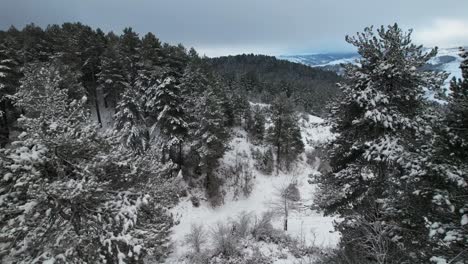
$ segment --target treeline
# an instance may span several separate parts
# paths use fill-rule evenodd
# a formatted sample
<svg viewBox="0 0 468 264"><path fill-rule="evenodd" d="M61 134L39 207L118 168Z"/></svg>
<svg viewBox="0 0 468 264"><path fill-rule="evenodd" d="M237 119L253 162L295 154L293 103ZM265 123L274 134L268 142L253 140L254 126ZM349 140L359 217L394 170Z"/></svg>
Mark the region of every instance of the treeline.
<svg viewBox="0 0 468 264"><path fill-rule="evenodd" d="M338 135L328 153L332 171L321 176L321 186L315 201L328 213L338 215L343 219L335 225L342 235L339 249L324 259L320 263L467 263L468 228L468 170L467 163L468 143L468 54L466 50L461 50L463 79L451 81L449 97L442 97L448 104L439 104L427 99L427 90L443 96L446 92L442 87L444 80L448 77L445 73L426 71L424 65L437 54L437 48L425 52L423 48L412 43L410 33L405 32L396 25L380 28L375 32L371 27L354 37L347 37L346 41L357 48L361 57L359 65L345 65L345 81L340 86L344 96L332 108L333 131Z"/></svg>
<svg viewBox="0 0 468 264"><path fill-rule="evenodd" d="M231 89L238 89L247 94L251 100L262 102L271 103L279 93L285 93L287 97L291 98L294 104L297 109L303 111L323 117L326 113L325 106L329 103L331 98L335 98L340 92L336 84L341 78L333 72L310 67L302 64L277 59L270 56L249 54L251 55L245 55L229 56L210 59L209 64L213 67L214 71L220 74L224 78Z"/></svg>

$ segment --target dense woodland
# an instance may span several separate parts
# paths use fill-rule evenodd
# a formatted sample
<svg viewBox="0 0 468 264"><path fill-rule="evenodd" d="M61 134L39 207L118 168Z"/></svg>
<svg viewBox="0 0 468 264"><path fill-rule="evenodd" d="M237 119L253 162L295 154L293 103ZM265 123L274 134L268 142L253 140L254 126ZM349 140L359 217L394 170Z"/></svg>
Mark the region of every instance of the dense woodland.
<svg viewBox="0 0 468 264"><path fill-rule="evenodd" d="M279 94L284 93L293 100L294 105L297 109L317 115L322 116L326 114L325 106L329 103L330 99L336 97L340 93L336 83L341 80L334 72L313 68L301 64L275 59L277 58L261 55L240 55L236 56L229 56L210 59L210 64L213 65L214 70L226 79L231 86L240 85L240 89L248 93L251 100L270 103Z"/></svg>
<svg viewBox="0 0 468 264"><path fill-rule="evenodd" d="M1 146L1 179L0 198L1 217L0 256L6 260L24 263L53 259L65 262L110 263L121 261L138 262L144 260L161 261L169 252L169 234L173 221L166 211L177 202L179 180L205 189L207 198L215 205L223 202L220 188L222 181L216 174L215 170L226 149L231 127L242 126L256 142L270 144L277 154L277 169L286 168L303 149L297 124L291 90L287 93L272 89L263 82L270 78L263 72L248 72L255 82L250 83L249 92L241 84L247 74L239 73L235 79L228 79L214 70L210 59L200 57L194 49L187 50L181 45L162 44L151 32L141 37L130 28L124 29L122 34L106 33L78 23L66 23L61 26L53 25L43 29L32 24L20 30L13 28L0 34ZM274 120L274 125L267 130L265 126L266 113L264 109L250 107L249 100L261 100L260 94L268 96L268 100L275 101L268 116ZM271 57L258 57L258 61L273 62L273 67L292 63L285 62L279 63ZM103 112L114 112L111 127L103 121ZM272 163L273 155L258 153L268 163ZM332 80L336 80L336 75L323 73ZM308 70L317 75L321 70Z"/></svg>
<svg viewBox="0 0 468 264"><path fill-rule="evenodd" d="M423 47L412 44L410 35L396 25L377 29L366 28L364 32L345 39L357 48L361 57L359 65L344 65L344 80L333 73L265 56L245 55L209 59L200 57L195 50L163 43L151 32L141 37L129 27L122 34L108 33L77 23L68 23L43 29L32 24L20 30L13 28L0 33L0 261L11 263L161 263L171 252L170 232L176 223L169 212L188 191L180 186L202 189L211 205L217 206L223 203L223 179L218 171L219 160L226 152L233 128L243 128L253 144L266 146L268 151L256 153L255 159L266 175L288 170L305 150L298 122L298 110L325 116L326 103L331 102L329 120L337 139L324 147L322 159L330 163L331 171L321 173L315 202L325 213L340 216L335 226L342 234L340 247L320 256L321 263L464 263L468 258L467 140L468 118L468 53L463 51L463 80L452 80L448 97L442 87L446 74L424 70L424 64L436 54L437 48L426 54ZM190 259L194 263L272 263L267 259L245 260L237 253L237 260L232 260L229 249L213 253L225 260ZM239 231L221 230L224 245L231 245ZM427 99L426 89L439 94L446 104L439 104ZM291 201L290 189L286 187L279 197ZM200 253L200 233L191 237ZM110 126L102 117L109 112L113 114ZM250 102L268 103L266 109Z"/></svg>

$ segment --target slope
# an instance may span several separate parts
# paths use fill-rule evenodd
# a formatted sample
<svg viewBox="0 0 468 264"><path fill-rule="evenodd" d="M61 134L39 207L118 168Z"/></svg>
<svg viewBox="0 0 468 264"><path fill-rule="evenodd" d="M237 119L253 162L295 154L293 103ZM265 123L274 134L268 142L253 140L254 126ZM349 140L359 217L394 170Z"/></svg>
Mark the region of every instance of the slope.
<svg viewBox="0 0 468 264"><path fill-rule="evenodd" d="M192 225L203 225L206 230L212 230L216 225L236 218L243 213L247 213L254 217L259 217L265 212L270 210L277 187L295 178L301 197L301 209L291 214L287 234L301 241L309 246L332 247L338 242L339 234L333 232L333 217L325 217L311 209L312 198L315 186L308 183L309 177L317 172L318 162L313 167L306 163L305 153L290 172L281 172L277 175L265 175L255 169L253 163L252 150L256 148L266 148L261 146L254 146L248 139L247 134L241 127L233 130L234 135L230 143L230 150L223 156L220 173L225 173L241 162L246 162L247 170L252 171L253 181L253 188L249 196L239 195L231 179L225 178L225 191L224 204L216 208L212 208L208 203L202 199L198 207L194 207L190 197L184 198L172 212L178 223L173 229L174 251L166 263L186 263L185 257L189 251L188 245L184 241L186 235L190 232ZM328 126L318 117L307 115L300 118L302 136L305 143L307 151L313 150L314 146L327 141L333 138ZM271 243L256 243L263 255L273 259L275 263L292 263L298 260L288 250ZM282 219L278 217L273 220L274 228L282 229ZM202 191L192 191L190 196L203 197Z"/></svg>

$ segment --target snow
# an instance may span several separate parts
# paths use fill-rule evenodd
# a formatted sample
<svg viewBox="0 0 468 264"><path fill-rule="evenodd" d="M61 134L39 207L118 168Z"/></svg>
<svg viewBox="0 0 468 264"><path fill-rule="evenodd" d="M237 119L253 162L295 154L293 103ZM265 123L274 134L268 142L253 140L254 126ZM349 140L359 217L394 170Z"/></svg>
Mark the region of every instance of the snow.
<svg viewBox="0 0 468 264"><path fill-rule="evenodd" d="M258 217L263 213L269 210L277 187L283 185L293 177L297 180L303 207L297 212L292 212L288 221L289 227L287 233L303 241L308 245L312 245L324 247L335 247L339 240L339 234L334 232L333 223L334 217L324 217L321 213L311 210L315 186L308 183L308 175L317 173L316 169L306 163L305 153L289 173L281 172L277 175L264 175L251 167L254 177L254 184L252 192L248 198L242 197L235 199L232 190L227 189L223 205L214 208L205 200L201 199L200 207L193 207L189 196L182 201L171 211L178 223L173 229L174 251L166 263L177 263L189 250L184 242L186 234L190 232L192 224L202 225L209 231L219 222L226 222L237 217L242 213L250 213ZM312 150L314 145L328 141L333 137L323 119L311 115L300 118L301 131L307 149ZM230 143L229 151L224 156L221 163L221 167L233 166L243 156L250 165L254 165L251 156L251 149L253 145L249 142L245 130L238 128L233 131L234 136ZM292 263L297 260L290 256L285 259L278 260L274 263ZM282 229L282 218L277 218L273 223L275 228ZM261 250L275 250L275 245L263 245ZM204 197L203 191L197 193L193 191L191 196ZM260 105L266 108L267 105Z"/></svg>
<svg viewBox="0 0 468 264"><path fill-rule="evenodd" d="M462 227L463 225L467 225L468 223L468 215L466 214L465 213L462 217L461 222Z"/></svg>
<svg viewBox="0 0 468 264"><path fill-rule="evenodd" d="M447 262L444 258L440 257L439 257L434 256L430 258L430 261L435 263L436 264L447 264Z"/></svg>

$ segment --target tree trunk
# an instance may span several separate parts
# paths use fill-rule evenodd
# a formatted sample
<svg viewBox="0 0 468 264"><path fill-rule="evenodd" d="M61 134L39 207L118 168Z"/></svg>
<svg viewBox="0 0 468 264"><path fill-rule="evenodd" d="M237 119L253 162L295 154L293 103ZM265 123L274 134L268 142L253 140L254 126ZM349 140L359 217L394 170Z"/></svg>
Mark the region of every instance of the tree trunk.
<svg viewBox="0 0 468 264"><path fill-rule="evenodd" d="M281 147L282 127L282 123L281 119L279 119L278 126L277 145L277 158L276 156L277 163L276 165L277 175L279 174L279 170L281 159L280 160Z"/></svg>
<svg viewBox="0 0 468 264"><path fill-rule="evenodd" d="M287 231L288 227L288 208L287 199L287 195L286 193L282 194L285 195L284 200L284 215L285 213L284 218L284 231Z"/></svg>
<svg viewBox="0 0 468 264"><path fill-rule="evenodd" d="M183 146L182 142L179 142L178 151L178 163L181 167L183 164L182 151L183 147L181 146Z"/></svg>
<svg viewBox="0 0 468 264"><path fill-rule="evenodd" d="M93 88L94 94L94 98L96 110L96 114L97 114L98 121L101 127L102 127L102 123L100 111L98 98L97 95L97 88L95 87Z"/></svg>
<svg viewBox="0 0 468 264"><path fill-rule="evenodd" d="M0 131L0 133L4 134L5 136L5 142L2 142L0 139L0 147L3 147L7 144L10 132L9 127L7 114L6 103L4 100L2 103L1 110L3 113L2 118L2 122L4 126L4 131ZM2 136L1 134L0 136Z"/></svg>
<svg viewBox="0 0 468 264"><path fill-rule="evenodd" d="M99 105L97 89L97 85L95 79L94 70L92 70L92 74L93 84L92 83L93 89L92 87L94 99L96 111L97 117L101 128L102 126L102 122Z"/></svg>

